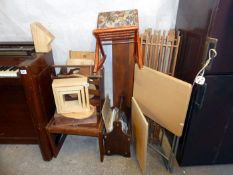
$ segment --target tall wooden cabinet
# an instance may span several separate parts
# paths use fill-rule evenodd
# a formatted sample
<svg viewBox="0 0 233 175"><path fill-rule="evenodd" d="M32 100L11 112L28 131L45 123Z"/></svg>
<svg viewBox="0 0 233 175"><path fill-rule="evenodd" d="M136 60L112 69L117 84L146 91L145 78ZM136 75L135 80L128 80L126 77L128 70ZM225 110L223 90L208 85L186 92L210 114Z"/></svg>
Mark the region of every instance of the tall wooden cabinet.
<svg viewBox="0 0 233 175"><path fill-rule="evenodd" d="M207 69L205 76L206 81L204 86L195 86L193 93L188 115L186 119L184 131L178 149L177 158L180 165L199 165L214 164L233 163L233 153L231 149L233 148L233 105L233 50L233 0L180 0L177 14L176 29L181 31L182 37L182 41L176 69L176 77L191 83L193 82L195 76L207 58L207 53L210 48L216 48L218 55Z"/></svg>

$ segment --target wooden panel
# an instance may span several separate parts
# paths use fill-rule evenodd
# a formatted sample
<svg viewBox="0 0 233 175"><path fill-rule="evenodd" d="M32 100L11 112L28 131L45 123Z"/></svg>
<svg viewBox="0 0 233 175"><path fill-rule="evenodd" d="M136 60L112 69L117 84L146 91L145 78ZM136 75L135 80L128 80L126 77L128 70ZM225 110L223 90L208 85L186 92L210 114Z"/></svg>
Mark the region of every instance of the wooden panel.
<svg viewBox="0 0 233 175"><path fill-rule="evenodd" d="M20 70L26 70L28 74L21 74L21 79L23 83L24 90L27 102L33 123L37 136L39 146L44 160L50 160L53 156L51 150L50 144L46 132L45 127L51 117L54 113L55 109L55 105L53 99L48 99L52 97L51 90L51 78L50 74L48 75L50 67L53 63L52 52L44 54L36 54L35 59L31 60L28 60L21 65ZM52 102L46 108L45 105L48 105L48 102ZM44 111L48 109L50 111ZM43 84L39 83L43 82ZM46 100L45 101L40 100Z"/></svg>
<svg viewBox="0 0 233 175"><path fill-rule="evenodd" d="M71 59L82 58L93 59L94 61L95 56L95 52L81 51L74 51L70 50L69 53L69 58Z"/></svg>
<svg viewBox="0 0 233 175"><path fill-rule="evenodd" d="M132 126L136 147L136 157L138 161L143 173L145 174L146 172L147 153L147 149L148 131L148 124L136 101L134 97L132 97L132 109L131 113L132 121Z"/></svg>
<svg viewBox="0 0 233 175"><path fill-rule="evenodd" d="M208 74L223 74L232 73L233 67L233 51L232 47L233 35L232 33L233 29L233 20L232 22L233 17L233 13L232 9L233 5L233 1L231 0L224 0L220 1L213 20L212 21L213 23L211 28L210 29L209 36L218 39L217 48L218 55L217 56L214 60L211 66L211 70L208 70Z"/></svg>
<svg viewBox="0 0 233 175"><path fill-rule="evenodd" d="M203 51L204 47L205 37L204 35L198 32L193 32L185 31L181 30L182 40L178 58L176 68L175 76L180 79L181 79L190 83L192 83L197 73L200 69L201 68Z"/></svg>
<svg viewBox="0 0 233 175"><path fill-rule="evenodd" d="M46 52L44 53L51 51L51 42L53 41L54 37L43 25L37 22L33 22L31 25L31 30L33 39L35 46L36 52Z"/></svg>
<svg viewBox="0 0 233 175"><path fill-rule="evenodd" d="M95 53L95 52L78 51L71 51L70 49L69 54L69 59L67 61L67 65L94 65Z"/></svg>
<svg viewBox="0 0 233 175"><path fill-rule="evenodd" d="M133 92L133 85L134 65L133 48L133 44L116 44L118 45L113 45L113 49L112 51L113 56L112 60L113 78L113 102L114 106L119 106L120 102L120 96L125 96L126 102L127 107L130 107L131 103L131 100Z"/></svg>
<svg viewBox="0 0 233 175"><path fill-rule="evenodd" d="M135 99L136 99L141 109L145 115L149 117L157 123L163 127L167 129L176 135L181 136L188 106L192 89L192 85L175 78L162 73L144 66L144 68L139 70L139 69L136 65L135 68L134 90L133 95Z"/></svg>
<svg viewBox="0 0 233 175"><path fill-rule="evenodd" d="M11 84L6 81L5 80L5 84L0 84L0 138L0 143L2 143L2 139L8 139L8 140L12 139L13 144L15 139L16 140L20 138L26 140L36 140L36 135L30 115L28 107L26 101L23 88L21 84L15 85ZM17 79L13 78L8 78L8 79L13 81L13 80L17 81Z"/></svg>

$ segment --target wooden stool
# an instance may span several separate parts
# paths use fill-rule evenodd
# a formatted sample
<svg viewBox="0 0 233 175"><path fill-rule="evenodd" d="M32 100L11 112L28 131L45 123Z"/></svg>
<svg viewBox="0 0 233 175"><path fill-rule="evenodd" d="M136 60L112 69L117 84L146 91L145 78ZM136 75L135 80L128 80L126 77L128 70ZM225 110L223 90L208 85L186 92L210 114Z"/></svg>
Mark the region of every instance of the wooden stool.
<svg viewBox="0 0 233 175"><path fill-rule="evenodd" d="M134 43L134 55L139 66L142 69L143 65L141 50L139 34L138 15L138 11L136 10L124 10L126 11L121 11L103 12L98 15L97 29L93 31L93 33L96 38L96 48L95 63L94 72L97 72L102 66L103 65L106 58L103 47L103 44L107 44L128 43ZM101 61L99 58L99 49L102 56L102 57Z"/></svg>

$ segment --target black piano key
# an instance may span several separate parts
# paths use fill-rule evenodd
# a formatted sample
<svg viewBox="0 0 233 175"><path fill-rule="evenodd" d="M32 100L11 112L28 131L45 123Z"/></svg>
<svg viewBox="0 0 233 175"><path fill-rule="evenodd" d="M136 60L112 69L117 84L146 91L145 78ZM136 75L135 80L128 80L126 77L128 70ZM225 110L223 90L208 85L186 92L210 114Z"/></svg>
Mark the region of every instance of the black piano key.
<svg viewBox="0 0 233 175"><path fill-rule="evenodd" d="M9 71L13 71L14 70L16 66L11 66L13 67L9 68Z"/></svg>
<svg viewBox="0 0 233 175"><path fill-rule="evenodd" d="M12 70L14 71L18 69L17 65L16 67L15 65L14 68Z"/></svg>
<svg viewBox="0 0 233 175"><path fill-rule="evenodd" d="M6 71L9 67L10 66L4 66L3 71Z"/></svg>
<svg viewBox="0 0 233 175"><path fill-rule="evenodd" d="M6 70L4 71L8 71L11 66L7 66Z"/></svg>
<svg viewBox="0 0 233 175"><path fill-rule="evenodd" d="M9 72L11 70L13 66L10 66L8 69Z"/></svg>
<svg viewBox="0 0 233 175"><path fill-rule="evenodd" d="M5 71L3 70L7 67L5 66L1 66L1 71Z"/></svg>
<svg viewBox="0 0 233 175"><path fill-rule="evenodd" d="M2 70L4 66L0 66L0 72Z"/></svg>

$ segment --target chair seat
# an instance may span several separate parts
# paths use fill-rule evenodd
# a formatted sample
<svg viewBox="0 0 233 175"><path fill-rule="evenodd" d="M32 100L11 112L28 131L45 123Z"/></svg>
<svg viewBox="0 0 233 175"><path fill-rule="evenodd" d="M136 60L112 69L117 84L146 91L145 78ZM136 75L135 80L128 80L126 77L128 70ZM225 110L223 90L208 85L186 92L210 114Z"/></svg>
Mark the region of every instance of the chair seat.
<svg viewBox="0 0 233 175"><path fill-rule="evenodd" d="M103 123L102 118L98 120L96 114L95 116L85 119L80 119L82 120L76 119L70 119L70 121L66 118L68 117L64 117L64 120L59 122L59 124L56 123L56 119L54 118L51 119L47 126L47 130L51 133L57 133L73 135L89 136L98 137L100 132L101 132L103 127ZM60 114L56 114L54 115L58 115Z"/></svg>

